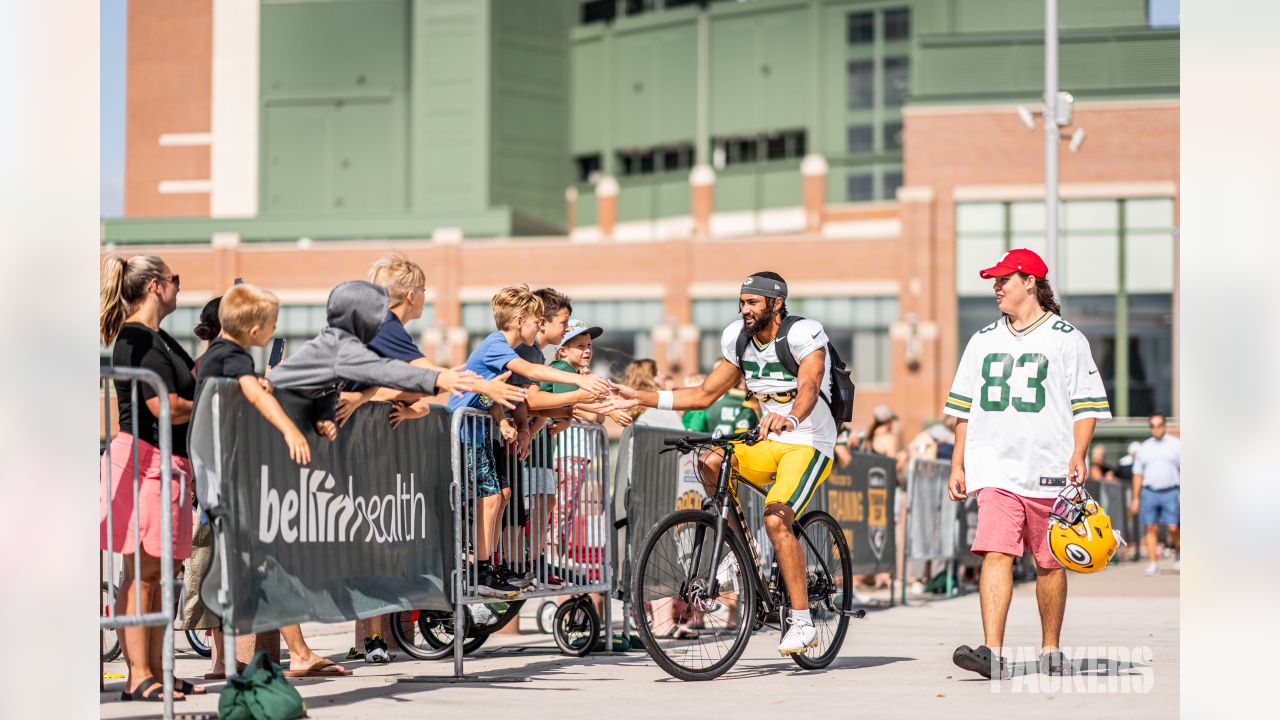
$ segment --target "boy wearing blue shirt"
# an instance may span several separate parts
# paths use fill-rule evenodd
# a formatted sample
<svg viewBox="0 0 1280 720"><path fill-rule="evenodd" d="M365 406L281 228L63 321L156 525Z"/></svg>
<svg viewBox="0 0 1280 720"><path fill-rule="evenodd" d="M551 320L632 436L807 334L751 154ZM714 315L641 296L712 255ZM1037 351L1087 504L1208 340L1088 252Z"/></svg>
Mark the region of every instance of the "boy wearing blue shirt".
<svg viewBox="0 0 1280 720"><path fill-rule="evenodd" d="M486 337L469 356L465 367L488 381L507 371L537 382L560 382L574 385L602 400L610 394L612 386L607 380L591 375L572 374L523 359L516 353L515 347L534 344L544 315L541 299L524 286L504 288L492 298L491 305L497 330ZM502 510L510 491L501 484L490 442L484 431L484 426L477 423L464 433L465 457L468 475L474 479L478 499L477 524L478 593L489 597L512 598L520 589L510 584L506 575L496 571L491 562L500 529ZM521 457L527 452L530 437L526 404L522 404L514 410L515 420L506 417L490 397L479 392L469 392L449 398L450 412L466 407L489 411L505 443L517 443Z"/></svg>

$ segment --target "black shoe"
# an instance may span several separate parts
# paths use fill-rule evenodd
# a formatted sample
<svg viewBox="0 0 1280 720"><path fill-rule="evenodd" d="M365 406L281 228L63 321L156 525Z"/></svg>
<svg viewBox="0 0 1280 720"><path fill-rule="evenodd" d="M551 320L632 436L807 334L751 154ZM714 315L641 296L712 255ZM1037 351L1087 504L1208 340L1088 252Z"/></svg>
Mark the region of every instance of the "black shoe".
<svg viewBox="0 0 1280 720"><path fill-rule="evenodd" d="M391 662L391 657L386 644L381 635L375 633L372 637L364 639L365 652L364 656L365 662L378 664Z"/></svg>
<svg viewBox="0 0 1280 720"><path fill-rule="evenodd" d="M494 570L480 573L476 589L478 596L505 599L512 599L520 594L520 589L502 580Z"/></svg>
<svg viewBox="0 0 1280 720"><path fill-rule="evenodd" d="M1040 672L1046 675L1059 676L1070 674L1071 664L1060 650L1053 650L1040 656L1039 661Z"/></svg>
<svg viewBox="0 0 1280 720"><path fill-rule="evenodd" d="M994 655L990 649L984 645L974 649L966 645L957 647L953 654L953 663L963 669L977 673L987 679L1007 679L1012 677L1012 669L1001 656Z"/></svg>
<svg viewBox="0 0 1280 720"><path fill-rule="evenodd" d="M493 567L493 572L495 576L500 582L504 582L514 587L519 590L523 590L530 587L532 584L529 578L525 577L525 574L516 572L507 565L498 565ZM529 575L533 575L530 571Z"/></svg>

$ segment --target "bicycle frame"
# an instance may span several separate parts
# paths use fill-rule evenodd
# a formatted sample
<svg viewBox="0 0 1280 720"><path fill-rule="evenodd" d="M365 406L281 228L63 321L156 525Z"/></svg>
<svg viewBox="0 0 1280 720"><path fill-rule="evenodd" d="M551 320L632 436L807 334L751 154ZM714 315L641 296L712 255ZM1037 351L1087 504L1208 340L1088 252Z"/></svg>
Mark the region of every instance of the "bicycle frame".
<svg viewBox="0 0 1280 720"><path fill-rule="evenodd" d="M726 528L743 540L750 553L755 572L751 574L751 580L754 584L765 615L778 609L768 589L758 547L753 536L746 532L746 519L736 493L732 493L733 502L729 502L732 473L733 443L724 446L724 457L720 467L716 490L703 504L703 510L714 511L716 519L711 561L711 578L709 596L712 600L719 596L719 580L716 571L721 560L719 556ZM700 527L696 530L692 560L684 587L689 588L694 579L693 575L698 567L706 528ZM830 570L810 538L799 530L798 517L792 522L792 530L809 547L827 578L832 577ZM763 490L744 480L740 485L745 485L761 495L767 495ZM730 508L737 523L736 528L729 524ZM780 589L785 597L788 592L784 582L779 582Z"/></svg>

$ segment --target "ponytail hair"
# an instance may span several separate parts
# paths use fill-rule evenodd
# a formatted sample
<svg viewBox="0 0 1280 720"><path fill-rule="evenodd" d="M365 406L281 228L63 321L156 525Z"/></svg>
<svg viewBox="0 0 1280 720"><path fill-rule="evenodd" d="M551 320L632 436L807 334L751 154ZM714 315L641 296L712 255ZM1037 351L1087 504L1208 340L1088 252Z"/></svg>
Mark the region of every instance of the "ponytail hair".
<svg viewBox="0 0 1280 720"><path fill-rule="evenodd" d="M111 255L104 260L100 293L100 338L104 346L113 342L125 320L133 311L145 295L148 283L155 278L163 277L164 261L156 256L136 256L127 260L118 255Z"/></svg>
<svg viewBox="0 0 1280 720"><path fill-rule="evenodd" d="M1042 309L1057 315L1061 315L1061 307L1055 296L1054 292L1046 278L1036 278L1036 298L1039 305Z"/></svg>

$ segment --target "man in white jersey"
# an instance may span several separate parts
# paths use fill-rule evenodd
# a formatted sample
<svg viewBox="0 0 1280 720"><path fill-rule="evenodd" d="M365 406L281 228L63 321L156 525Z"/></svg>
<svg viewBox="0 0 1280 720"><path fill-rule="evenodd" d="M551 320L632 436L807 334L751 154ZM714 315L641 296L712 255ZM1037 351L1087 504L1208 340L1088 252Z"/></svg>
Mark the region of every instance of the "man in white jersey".
<svg viewBox="0 0 1280 720"><path fill-rule="evenodd" d="M837 428L824 397L830 397L830 360L826 351L828 339L821 324L813 319L796 320L785 337L792 358L799 364L794 375L781 363L775 341L786 313L787 283L774 272L757 272L743 281L739 298L741 318L724 329L721 340L722 358L700 386L657 392L622 391L645 406L681 410L706 408L745 377L748 391L760 401L764 413L759 425L761 441L754 445L738 444L734 450L734 464L739 477L763 490L767 488L764 521L792 606L789 628L777 649L784 655L802 653L817 644L817 633L810 616L803 549L792 532L793 523L831 471ZM709 493L716 487L722 456L716 449L703 455L699 467ZM750 336L740 358L737 346L742 335Z"/></svg>
<svg viewBox="0 0 1280 720"><path fill-rule="evenodd" d="M1014 560L1030 549L1037 566L1037 597L1042 627L1041 671L1060 675L1067 663L1058 645L1067 591L1065 571L1051 553L1047 538L1050 509L1067 483L1083 484L1087 477L1085 457L1097 420L1111 418L1104 387L1083 332L1061 319L1043 260L1031 250L1017 249L1005 253L993 267L980 271L980 277L994 280L994 292L1002 317L973 334L964 352L943 412L958 418L949 485L950 498L959 502L976 492L979 516L972 551L983 558L980 586L980 601L985 643L975 649L962 645L952 654L955 665L990 678L1008 677L1011 671L1001 655L1006 618L1012 594Z"/></svg>

